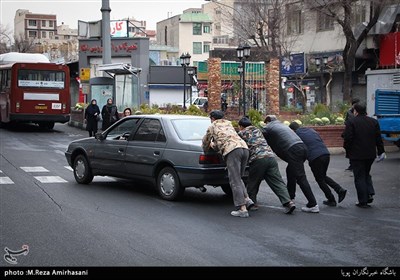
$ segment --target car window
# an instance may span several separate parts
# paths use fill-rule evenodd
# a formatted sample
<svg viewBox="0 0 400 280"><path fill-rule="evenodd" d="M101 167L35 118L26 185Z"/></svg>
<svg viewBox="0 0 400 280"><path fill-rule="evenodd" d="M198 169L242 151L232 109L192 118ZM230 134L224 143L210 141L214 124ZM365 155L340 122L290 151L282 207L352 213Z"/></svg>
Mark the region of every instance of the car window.
<svg viewBox="0 0 400 280"><path fill-rule="evenodd" d="M107 134L106 139L123 140L127 140L129 134L133 133L137 126L137 124L139 120L139 118L127 118L120 123L115 127Z"/></svg>
<svg viewBox="0 0 400 280"><path fill-rule="evenodd" d="M208 119L178 119L172 121L175 130L181 140L201 140L206 133L207 129L210 124L210 120Z"/></svg>
<svg viewBox="0 0 400 280"><path fill-rule="evenodd" d="M161 125L160 121L155 119L145 119L140 125L133 139L135 141L165 142L166 140L164 132Z"/></svg>

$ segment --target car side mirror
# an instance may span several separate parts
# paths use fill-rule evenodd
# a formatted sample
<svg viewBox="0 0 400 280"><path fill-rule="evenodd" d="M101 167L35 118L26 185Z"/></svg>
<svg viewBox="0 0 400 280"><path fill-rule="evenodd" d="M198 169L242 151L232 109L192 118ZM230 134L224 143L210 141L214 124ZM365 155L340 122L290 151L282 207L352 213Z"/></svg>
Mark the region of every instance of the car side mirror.
<svg viewBox="0 0 400 280"><path fill-rule="evenodd" d="M105 139L104 135L100 132L98 132L95 134L95 138L99 140L104 140Z"/></svg>

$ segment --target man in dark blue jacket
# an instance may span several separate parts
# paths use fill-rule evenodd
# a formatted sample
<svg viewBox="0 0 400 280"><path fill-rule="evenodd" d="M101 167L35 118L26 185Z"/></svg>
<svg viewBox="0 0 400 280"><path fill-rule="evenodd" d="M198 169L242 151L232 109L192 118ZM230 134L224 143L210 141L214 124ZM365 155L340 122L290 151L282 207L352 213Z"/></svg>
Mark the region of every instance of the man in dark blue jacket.
<svg viewBox="0 0 400 280"><path fill-rule="evenodd" d="M337 183L332 179L326 175L328 168L330 160L330 153L320 136L314 129L305 127L301 127L297 122L292 122L289 126L301 139L307 147L308 151L307 156L311 170L314 176L316 181L321 189L324 193L327 200L323 201L323 204L330 206L336 206L337 204L335 198L332 193L329 187L331 187L338 195L338 202L340 203L345 197L347 190L344 189Z"/></svg>
<svg viewBox="0 0 400 280"><path fill-rule="evenodd" d="M369 203L372 203L375 193L370 173L371 167L376 157L376 161L381 161L386 157L379 124L377 120L367 116L365 104L358 103L354 105L354 117L346 122L344 134L344 147L347 155L353 167L354 181L357 193L358 201L357 206L363 208L368 208L370 207Z"/></svg>
<svg viewBox="0 0 400 280"><path fill-rule="evenodd" d="M307 158L307 148L301 139L286 125L277 120L275 116L266 116L265 122L267 125L262 132L268 143L276 155L289 164L286 169L287 179L287 186L290 197L293 201L295 197L296 187L296 183L299 185L304 195L308 201L306 207L302 207L302 211L310 213L319 213L319 208L306 176L304 167L304 163Z"/></svg>

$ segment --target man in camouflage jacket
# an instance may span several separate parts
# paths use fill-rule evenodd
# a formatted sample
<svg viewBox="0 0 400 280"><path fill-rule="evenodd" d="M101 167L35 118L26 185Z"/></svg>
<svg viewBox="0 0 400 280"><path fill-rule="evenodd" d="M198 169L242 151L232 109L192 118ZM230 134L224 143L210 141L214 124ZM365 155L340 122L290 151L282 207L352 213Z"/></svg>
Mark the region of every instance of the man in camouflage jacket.
<svg viewBox="0 0 400 280"><path fill-rule="evenodd" d="M248 161L249 153L247 145L238 135L230 121L223 119L224 113L218 110L215 110L210 113L210 118L212 122L203 138L202 143L203 150L207 152L211 148L222 155L227 166L230 186L232 190L234 205L239 209L231 212L231 215L238 217L248 217L249 215L247 209L252 207L255 204L249 199L245 185L242 179Z"/></svg>

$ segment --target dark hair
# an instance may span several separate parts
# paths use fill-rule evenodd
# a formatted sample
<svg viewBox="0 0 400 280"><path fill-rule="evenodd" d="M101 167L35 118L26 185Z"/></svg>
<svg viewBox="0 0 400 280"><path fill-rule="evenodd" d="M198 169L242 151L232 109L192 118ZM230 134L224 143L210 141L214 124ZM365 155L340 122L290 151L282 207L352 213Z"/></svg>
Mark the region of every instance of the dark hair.
<svg viewBox="0 0 400 280"><path fill-rule="evenodd" d="M358 98L353 98L351 102L352 105L356 104L360 102L360 99Z"/></svg>
<svg viewBox="0 0 400 280"><path fill-rule="evenodd" d="M366 105L363 103L356 103L354 106L354 110L357 111L358 114L362 115L366 115Z"/></svg>
<svg viewBox="0 0 400 280"><path fill-rule="evenodd" d="M301 126L295 121L294 121L290 123L289 128L290 128L294 131L295 131Z"/></svg>
<svg viewBox="0 0 400 280"><path fill-rule="evenodd" d="M131 114L132 114L132 110L128 107L124 109L123 112L124 114L127 109L130 113Z"/></svg>
<svg viewBox="0 0 400 280"><path fill-rule="evenodd" d="M251 121L246 117L244 117L240 119L238 123L240 126L247 127L252 125Z"/></svg>
<svg viewBox="0 0 400 280"><path fill-rule="evenodd" d="M264 123L267 123L277 120L276 116L274 115L269 115L265 118Z"/></svg>
<svg viewBox="0 0 400 280"><path fill-rule="evenodd" d="M214 110L212 111L211 111L209 115L211 119L212 118L213 118L217 120L218 119L222 119L224 117L224 113L222 111L218 110Z"/></svg>

